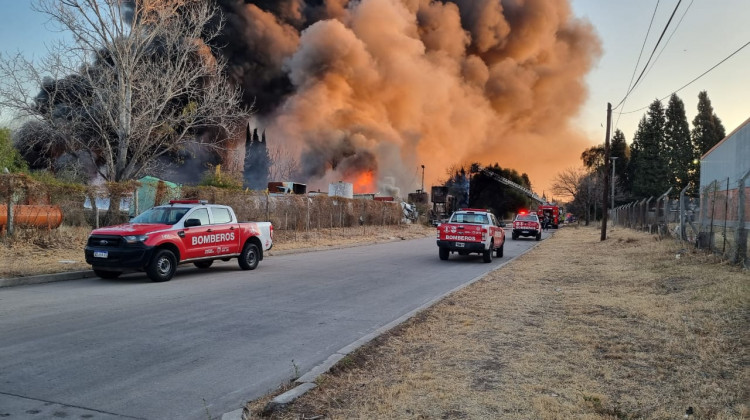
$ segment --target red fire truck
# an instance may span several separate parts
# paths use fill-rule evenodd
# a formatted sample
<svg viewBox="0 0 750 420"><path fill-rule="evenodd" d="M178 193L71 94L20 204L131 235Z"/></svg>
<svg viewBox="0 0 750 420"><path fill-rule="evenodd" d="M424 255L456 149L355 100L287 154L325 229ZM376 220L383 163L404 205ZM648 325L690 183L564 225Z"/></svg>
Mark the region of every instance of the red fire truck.
<svg viewBox="0 0 750 420"><path fill-rule="evenodd" d="M560 215L560 211L559 206L552 204L545 204L543 205L539 205L537 212L540 222L543 221L546 217L549 223L548 227L550 226L557 229L559 225Z"/></svg>

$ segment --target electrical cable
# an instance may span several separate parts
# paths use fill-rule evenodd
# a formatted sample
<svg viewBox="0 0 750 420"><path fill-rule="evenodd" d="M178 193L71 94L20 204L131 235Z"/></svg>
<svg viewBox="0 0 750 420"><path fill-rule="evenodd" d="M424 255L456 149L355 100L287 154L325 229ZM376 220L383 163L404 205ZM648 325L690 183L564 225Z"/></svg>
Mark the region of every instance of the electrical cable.
<svg viewBox="0 0 750 420"><path fill-rule="evenodd" d="M730 58L735 55L743 49L750 45L749 41L742 46L738 49L710 68L703 73L673 92L658 100L662 101L674 94L678 92L687 87L707 74L722 64ZM638 109L625 112L622 112L622 114L629 114L641 111L647 109L650 105Z"/></svg>
<svg viewBox="0 0 750 420"><path fill-rule="evenodd" d="M630 93L635 89L642 78L651 61L652 58L663 38L682 1L683 0L679 0L673 11L658 40L648 60L641 73L636 81L626 94L625 97L612 109L617 109L627 98Z"/></svg>
<svg viewBox="0 0 750 420"><path fill-rule="evenodd" d="M626 89L626 96L627 98L627 93L630 89L632 85L638 67L647 41L660 3L660 0L657 0L654 11L651 18L647 32L644 38L640 52L630 80L627 88ZM618 115L615 125L615 130L620 118L621 112ZM624 99L623 102L624 105Z"/></svg>

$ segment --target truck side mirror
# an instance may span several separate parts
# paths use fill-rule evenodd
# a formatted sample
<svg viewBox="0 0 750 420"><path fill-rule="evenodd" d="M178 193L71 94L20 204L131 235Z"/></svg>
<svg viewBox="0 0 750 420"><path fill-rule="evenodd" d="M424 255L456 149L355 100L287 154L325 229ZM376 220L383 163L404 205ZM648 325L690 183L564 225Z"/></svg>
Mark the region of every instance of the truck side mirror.
<svg viewBox="0 0 750 420"><path fill-rule="evenodd" d="M185 220L184 225L185 228L190 227L201 226L201 224L200 219L192 218Z"/></svg>

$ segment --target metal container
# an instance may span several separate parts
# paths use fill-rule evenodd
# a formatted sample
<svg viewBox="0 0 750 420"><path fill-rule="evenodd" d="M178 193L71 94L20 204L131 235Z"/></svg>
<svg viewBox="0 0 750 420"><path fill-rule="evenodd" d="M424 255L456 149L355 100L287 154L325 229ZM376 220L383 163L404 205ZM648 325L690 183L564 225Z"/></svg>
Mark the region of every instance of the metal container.
<svg viewBox="0 0 750 420"><path fill-rule="evenodd" d="M32 227L53 229L61 226L63 215L62 211L59 206L41 205L13 205L13 215L14 225L18 227ZM0 228L5 228L7 221L7 205L0 205Z"/></svg>
<svg viewBox="0 0 750 420"><path fill-rule="evenodd" d="M337 183L333 183L329 184L329 196L337 196L352 199L353 197L353 185L354 184L340 181Z"/></svg>

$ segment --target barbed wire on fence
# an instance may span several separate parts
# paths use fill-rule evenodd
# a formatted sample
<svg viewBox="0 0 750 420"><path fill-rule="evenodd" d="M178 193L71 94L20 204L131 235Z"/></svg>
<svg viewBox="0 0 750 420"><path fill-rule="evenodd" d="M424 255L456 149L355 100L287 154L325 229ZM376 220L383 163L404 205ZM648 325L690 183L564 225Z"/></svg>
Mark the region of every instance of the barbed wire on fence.
<svg viewBox="0 0 750 420"><path fill-rule="evenodd" d="M730 178L717 179L700 188L700 197L691 197L686 195L687 187L675 195L671 188L660 196L645 198L615 207L612 211L611 219L614 224L633 229L644 231L664 237L670 236L703 249L707 249L722 255L733 263L748 266L748 234L750 209L747 197L750 191L746 185L747 179L750 175L750 170L745 176L733 182Z"/></svg>

